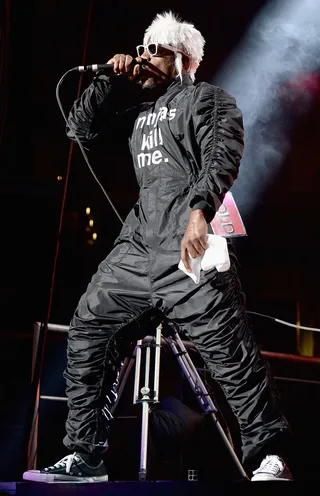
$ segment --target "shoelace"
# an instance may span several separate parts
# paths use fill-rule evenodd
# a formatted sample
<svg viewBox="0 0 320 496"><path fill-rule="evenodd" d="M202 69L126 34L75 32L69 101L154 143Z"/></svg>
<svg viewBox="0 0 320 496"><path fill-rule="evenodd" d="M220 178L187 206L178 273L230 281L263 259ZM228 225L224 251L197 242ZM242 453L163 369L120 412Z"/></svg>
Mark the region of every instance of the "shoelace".
<svg viewBox="0 0 320 496"><path fill-rule="evenodd" d="M51 469L58 468L64 466L66 466L66 472L67 474L71 472L70 471L72 465L74 461L79 461L79 458L76 453L74 453L69 455L68 455L63 458L52 466L45 468L46 471Z"/></svg>
<svg viewBox="0 0 320 496"><path fill-rule="evenodd" d="M281 460L278 457L274 456L267 456L262 462L260 466L257 470L253 471L253 475L263 471L266 472L270 473L273 475L277 475L277 473L283 469Z"/></svg>

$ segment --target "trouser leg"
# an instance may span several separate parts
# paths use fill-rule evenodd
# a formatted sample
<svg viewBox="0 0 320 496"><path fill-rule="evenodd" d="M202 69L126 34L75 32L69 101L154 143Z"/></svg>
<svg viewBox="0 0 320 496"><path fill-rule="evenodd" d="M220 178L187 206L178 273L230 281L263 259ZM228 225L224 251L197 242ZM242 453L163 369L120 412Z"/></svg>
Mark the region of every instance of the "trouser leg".
<svg viewBox="0 0 320 496"><path fill-rule="evenodd" d="M289 431L289 427L280 407L278 394L267 363L260 352L249 324L245 308L245 301L238 276L236 257L230 252L231 266L227 272L219 273L214 270L207 273L201 282L202 286L191 297L181 304L176 306L167 316L172 319L183 329L196 346L213 377L221 387L235 415L240 427L244 463L269 449L282 449Z"/></svg>
<svg viewBox="0 0 320 496"><path fill-rule="evenodd" d="M146 286L142 276L134 278L125 268L112 267L107 263L103 263L89 285L87 291L81 298L71 322L68 338L67 355L67 366L64 374L66 381L66 389L69 411L66 423L66 435L64 439L65 446L71 450L80 450L90 453L100 452L106 440L106 429L108 423L104 417L102 410L106 403L106 395L109 395L109 406L112 407L112 397L110 393L116 380L121 361L119 346L122 347L124 341L135 340L144 336L146 325L151 325L156 314L144 289ZM157 315L158 321L162 319Z"/></svg>

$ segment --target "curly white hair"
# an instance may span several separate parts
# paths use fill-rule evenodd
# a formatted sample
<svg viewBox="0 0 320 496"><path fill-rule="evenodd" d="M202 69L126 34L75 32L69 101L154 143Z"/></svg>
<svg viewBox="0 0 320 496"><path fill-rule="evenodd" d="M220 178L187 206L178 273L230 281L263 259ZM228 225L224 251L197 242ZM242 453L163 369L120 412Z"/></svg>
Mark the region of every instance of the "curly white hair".
<svg viewBox="0 0 320 496"><path fill-rule="evenodd" d="M195 73L203 57L205 41L201 33L192 24L182 20L179 16L171 11L167 11L156 15L149 27L146 30L144 35L143 44L153 43L166 44L182 51L189 57L189 73L192 79L195 80ZM181 78L182 65L181 54L178 52L175 53L175 62L177 70Z"/></svg>

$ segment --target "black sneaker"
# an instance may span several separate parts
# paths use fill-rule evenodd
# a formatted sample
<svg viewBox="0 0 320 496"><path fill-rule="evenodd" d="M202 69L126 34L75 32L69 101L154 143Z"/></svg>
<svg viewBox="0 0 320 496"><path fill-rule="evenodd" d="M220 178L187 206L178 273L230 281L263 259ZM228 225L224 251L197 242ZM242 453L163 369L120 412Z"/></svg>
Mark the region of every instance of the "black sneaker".
<svg viewBox="0 0 320 496"><path fill-rule="evenodd" d="M23 480L36 482L55 483L62 483L66 482L73 483L91 483L108 481L108 477L104 463L101 461L97 466L92 466L85 462L81 455L79 453L75 453L66 456L62 459L53 465L41 470L29 470L23 473Z"/></svg>

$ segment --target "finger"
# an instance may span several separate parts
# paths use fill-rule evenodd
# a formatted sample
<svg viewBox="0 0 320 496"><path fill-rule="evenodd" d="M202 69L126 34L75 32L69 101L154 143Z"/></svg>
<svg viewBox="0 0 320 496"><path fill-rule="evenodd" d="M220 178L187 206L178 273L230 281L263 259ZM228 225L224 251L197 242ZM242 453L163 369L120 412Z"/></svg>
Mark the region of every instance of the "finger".
<svg viewBox="0 0 320 496"><path fill-rule="evenodd" d="M187 248L189 252L190 255L193 259L197 257L202 254L198 251L198 250L196 246L193 244L189 243L187 246Z"/></svg>
<svg viewBox="0 0 320 496"><path fill-rule="evenodd" d="M125 72L128 73L132 71L133 64L133 60L132 56L128 55L126 55L124 64Z"/></svg>
<svg viewBox="0 0 320 496"><path fill-rule="evenodd" d="M190 265L188 252L186 248L182 247L181 250L181 259L185 267L185 269L189 272L191 272L191 267Z"/></svg>
<svg viewBox="0 0 320 496"><path fill-rule="evenodd" d="M118 65L119 55L117 54L115 55L107 61L107 64L113 64L113 71L115 72L117 71Z"/></svg>
<svg viewBox="0 0 320 496"><path fill-rule="evenodd" d="M201 246L204 249L202 250L206 250L208 247L207 235L203 236L202 235L199 239L199 242Z"/></svg>
<svg viewBox="0 0 320 496"><path fill-rule="evenodd" d="M114 73L118 73L119 65L119 59L120 55L118 54L117 54L111 58L107 63L113 64L113 69Z"/></svg>
<svg viewBox="0 0 320 496"><path fill-rule="evenodd" d="M197 251L199 255L203 255L205 251L205 249L201 243L200 239L198 239L193 241L193 248Z"/></svg>
<svg viewBox="0 0 320 496"><path fill-rule="evenodd" d="M119 64L118 71L120 74L124 74L125 72L125 68L126 56L123 54L121 54L119 60Z"/></svg>
<svg viewBox="0 0 320 496"><path fill-rule="evenodd" d="M146 59L141 57L138 57L134 60L136 60L137 64L135 64L133 72L133 74L135 77L141 74L143 72L141 71L145 71L147 68L146 63L147 65L147 61Z"/></svg>
<svg viewBox="0 0 320 496"><path fill-rule="evenodd" d="M137 77L141 72L141 68L139 64L135 64L133 70L132 74L133 78Z"/></svg>

